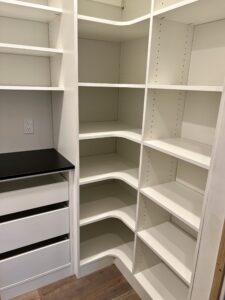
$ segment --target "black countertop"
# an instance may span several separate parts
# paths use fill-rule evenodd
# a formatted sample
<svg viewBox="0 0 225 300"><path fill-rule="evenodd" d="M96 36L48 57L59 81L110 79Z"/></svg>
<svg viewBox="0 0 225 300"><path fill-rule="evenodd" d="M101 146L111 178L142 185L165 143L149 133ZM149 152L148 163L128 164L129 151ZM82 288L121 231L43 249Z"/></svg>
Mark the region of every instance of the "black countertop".
<svg viewBox="0 0 225 300"><path fill-rule="evenodd" d="M44 150L40 150L28 151L9 153L0 154L0 181L14 179L23 177L32 176L49 173L66 171L74 169L74 165L72 164L54 149L46 149Z"/></svg>

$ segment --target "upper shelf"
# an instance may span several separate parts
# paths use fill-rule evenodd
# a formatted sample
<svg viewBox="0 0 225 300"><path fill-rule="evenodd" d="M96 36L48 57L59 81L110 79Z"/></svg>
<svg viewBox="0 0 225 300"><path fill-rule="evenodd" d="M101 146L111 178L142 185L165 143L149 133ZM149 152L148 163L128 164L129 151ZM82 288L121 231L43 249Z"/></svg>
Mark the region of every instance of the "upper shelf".
<svg viewBox="0 0 225 300"><path fill-rule="evenodd" d="M169 6L165 8L155 11L153 15L157 16L178 22L197 25L214 21L224 19L225 15L225 1L223 0L184 0Z"/></svg>
<svg viewBox="0 0 225 300"><path fill-rule="evenodd" d="M48 173L52 173L61 172L69 170L74 169L74 166L55 150L53 149L47 149L45 150L23 151L24 152L6 153L0 154L0 180L9 180L24 177L31 176Z"/></svg>
<svg viewBox="0 0 225 300"><path fill-rule="evenodd" d="M150 14L145 15L130 21L115 21L104 19L97 18L83 15L78 15L79 25L79 37L82 38L101 40L108 41L123 41L142 37L147 35L149 30Z"/></svg>
<svg viewBox="0 0 225 300"><path fill-rule="evenodd" d="M107 154L103 155L90 156L81 158L81 170L80 183L81 185L105 180L110 179L116 179L124 181L132 187L136 189L138 188L138 169L136 165L132 162L123 158L116 154Z"/></svg>
<svg viewBox="0 0 225 300"><path fill-rule="evenodd" d="M53 56L57 54L63 54L63 50L62 49L58 49L42 47L31 46L14 44L0 43L0 53L13 54L27 55L38 56L46 56L48 57Z"/></svg>
<svg viewBox="0 0 225 300"><path fill-rule="evenodd" d="M188 91L192 91L209 92L223 92L224 87L222 86L208 86L182 85L167 85L153 84L149 84L148 87L150 89L167 90L173 90Z"/></svg>
<svg viewBox="0 0 225 300"><path fill-rule="evenodd" d="M55 18L58 15L62 14L62 9L43 5L14 0L0 0L0 16L2 16L12 18L31 20L32 21L49 22Z"/></svg>
<svg viewBox="0 0 225 300"><path fill-rule="evenodd" d="M93 139L99 138L114 137L118 137L125 138L132 141L139 143L141 142L141 129L134 128L131 126L120 122L114 121L111 122L99 122L81 123L80 126L80 132L79 136L80 140Z"/></svg>
<svg viewBox="0 0 225 300"><path fill-rule="evenodd" d="M170 138L172 139L154 140L149 140L144 142L145 145L151 148L172 156L190 163L198 166L205 169L210 169L211 154L212 148L211 146L187 139L181 138Z"/></svg>

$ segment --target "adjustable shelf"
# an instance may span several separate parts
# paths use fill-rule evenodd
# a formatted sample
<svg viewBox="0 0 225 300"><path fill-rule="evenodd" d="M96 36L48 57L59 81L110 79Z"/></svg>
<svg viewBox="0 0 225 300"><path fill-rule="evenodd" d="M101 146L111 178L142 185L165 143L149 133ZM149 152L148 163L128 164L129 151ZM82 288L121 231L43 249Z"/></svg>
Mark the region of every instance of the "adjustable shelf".
<svg viewBox="0 0 225 300"><path fill-rule="evenodd" d="M63 54L63 50L61 49L57 49L44 47L40 47L24 45L14 44L0 43L0 53L11 54L29 55L38 56L45 56L50 57L59 54Z"/></svg>
<svg viewBox="0 0 225 300"><path fill-rule="evenodd" d="M29 86L0 86L0 90L13 91L42 91L63 92L64 90L64 88L62 87L51 87Z"/></svg>
<svg viewBox="0 0 225 300"><path fill-rule="evenodd" d="M137 189L138 185L138 169L135 163L124 158L116 154L107 154L105 155L99 155L84 157L81 158L81 166L80 185L88 184L89 183L101 181L109 179L118 179L124 181L132 187Z"/></svg>
<svg viewBox="0 0 225 300"><path fill-rule="evenodd" d="M200 225L201 215L203 204L203 200L204 196L200 193L193 190L178 182L174 181L175 182L170 182L150 187L142 188L141 193L150 199L173 215L196 231L199 231Z"/></svg>
<svg viewBox="0 0 225 300"><path fill-rule="evenodd" d="M48 6L37 4L20 1L14 0L1 0L0 3L0 15L4 17L20 19L43 22L49 22L59 15L62 14L63 10L59 8Z"/></svg>
<svg viewBox="0 0 225 300"><path fill-rule="evenodd" d="M182 282L179 279L164 263L160 263L150 268L148 268L134 275L137 280L146 291L151 298L152 299L157 299L176 300L187 299L188 295L188 289L186 285Z"/></svg>
<svg viewBox="0 0 225 300"><path fill-rule="evenodd" d="M150 247L180 278L188 285L191 285L192 270L195 251L196 244L195 240L186 233L168 221L164 223L145 230L138 232L138 235L146 245Z"/></svg>
<svg viewBox="0 0 225 300"><path fill-rule="evenodd" d="M116 21L104 19L82 15L78 15L78 19L79 37L81 38L101 40L108 41L123 41L131 39L139 38L147 35L148 34L150 18L150 14L131 20L127 21Z"/></svg>
<svg viewBox="0 0 225 300"><path fill-rule="evenodd" d="M125 224L133 231L135 230L136 206L136 197L125 189L121 184L110 182L111 183L106 183L95 186L85 187L81 188L81 192L80 222L80 226L84 226L102 220L110 218L116 218L121 220Z"/></svg>
<svg viewBox="0 0 225 300"><path fill-rule="evenodd" d="M141 141L141 129L132 128L132 126L116 121L112 121L114 122L99 122L81 123L80 126L80 132L79 136L80 140L91 139L101 138L112 137L119 137L128 139L135 142L140 143Z"/></svg>
<svg viewBox="0 0 225 300"><path fill-rule="evenodd" d="M186 139L180 138L176 138L172 139L158 140L145 141L144 144L149 147L153 149L157 150L172 156L188 162L200 167L207 169L211 168L210 167L210 163L212 147L204 144Z"/></svg>
<svg viewBox="0 0 225 300"><path fill-rule="evenodd" d="M125 225L116 220L112 220L103 221L90 225L85 226L81 228L81 260L80 264L83 266L99 260L105 257L110 256L119 258L131 273L133 264L132 262L134 241L133 243L133 235Z"/></svg>
<svg viewBox="0 0 225 300"><path fill-rule="evenodd" d="M167 6L167 7L155 10L153 15L161 17L178 22L189 24L202 24L215 21L223 19L224 17L225 3L221 0L216 0L213 2L209 0L202 1L196 0L183 0L176 3L172 5Z"/></svg>
<svg viewBox="0 0 225 300"><path fill-rule="evenodd" d="M102 88L120 88L127 89L125 88L134 89L144 89L145 87L145 85L143 84L132 84L108 83L93 83L83 82L79 82L78 85L80 87L85 87Z"/></svg>
<svg viewBox="0 0 225 300"><path fill-rule="evenodd" d="M163 84L149 84L148 87L149 89L164 90L173 90L184 91L209 92L215 92L222 93L223 91L223 86L208 86L182 85L169 85Z"/></svg>

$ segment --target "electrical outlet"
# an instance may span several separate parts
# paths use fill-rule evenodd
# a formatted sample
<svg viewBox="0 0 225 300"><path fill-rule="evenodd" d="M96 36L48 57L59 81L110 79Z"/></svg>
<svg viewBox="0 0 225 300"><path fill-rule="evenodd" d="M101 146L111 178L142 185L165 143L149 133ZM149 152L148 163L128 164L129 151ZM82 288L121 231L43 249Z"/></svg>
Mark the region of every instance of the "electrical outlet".
<svg viewBox="0 0 225 300"><path fill-rule="evenodd" d="M31 118L25 118L24 121L24 134L34 134L33 119Z"/></svg>

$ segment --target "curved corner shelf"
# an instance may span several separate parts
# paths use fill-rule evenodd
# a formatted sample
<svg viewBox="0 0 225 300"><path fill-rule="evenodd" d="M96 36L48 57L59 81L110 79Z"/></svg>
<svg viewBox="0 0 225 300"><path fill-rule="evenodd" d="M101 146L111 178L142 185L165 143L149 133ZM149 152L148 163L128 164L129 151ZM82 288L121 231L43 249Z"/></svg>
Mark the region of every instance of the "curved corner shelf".
<svg viewBox="0 0 225 300"><path fill-rule="evenodd" d="M49 22L55 18L58 15L62 14L63 10L59 8L43 5L14 0L0 0L0 15L5 17L21 19L44 22Z"/></svg>
<svg viewBox="0 0 225 300"><path fill-rule="evenodd" d="M183 138L170 138L172 139L154 140L149 140L144 142L144 145L151 148L164 153L185 161L205 169L209 170L210 166L212 147L209 145L204 144L191 140Z"/></svg>
<svg viewBox="0 0 225 300"><path fill-rule="evenodd" d="M201 214L203 205L204 196L198 192L194 191L182 184L174 181L175 182L170 182L150 187L142 188L141 193L163 208L183 222L191 228L198 232L200 227Z"/></svg>
<svg viewBox="0 0 225 300"><path fill-rule="evenodd" d="M122 242L120 238L115 236L113 239L112 234L106 234L99 237L94 238L81 244L81 249L80 251L82 256L81 257L80 265L83 266L94 262L106 257L114 257L119 259L127 268L132 273L133 262L132 264L133 254L133 249L134 245L133 241L126 243L120 243Z"/></svg>
<svg viewBox="0 0 225 300"><path fill-rule="evenodd" d="M81 158L81 166L80 185L107 180L108 179L118 179L123 181L132 187L136 189L138 188L138 169L136 165L132 162L123 158L116 154L107 154L103 155L90 156Z"/></svg>
<svg viewBox="0 0 225 300"><path fill-rule="evenodd" d="M145 84L130 84L112 83L93 83L83 82L79 82L78 85L80 87L84 87L101 88L124 88L145 89Z"/></svg>
<svg viewBox="0 0 225 300"><path fill-rule="evenodd" d="M80 226L84 226L102 220L110 218L116 218L122 221L126 225L133 231L135 230L136 214L136 197L134 197L124 189L118 184L112 183L104 183L99 186L89 187L81 190L80 224Z"/></svg>
<svg viewBox="0 0 225 300"><path fill-rule="evenodd" d="M134 275L135 277L140 284L144 289L150 297L152 299L158 299L175 300L188 299L188 287L168 268L163 262L158 264Z"/></svg>
<svg viewBox="0 0 225 300"><path fill-rule="evenodd" d="M171 90L188 91L192 91L209 92L218 92L222 93L224 88L222 87L224 86L207 86L189 85L176 85L158 84L149 84L148 87L149 89L166 90Z"/></svg>
<svg viewBox="0 0 225 300"><path fill-rule="evenodd" d="M128 21L116 21L87 16L83 15L78 15L78 22L79 20L78 27L79 37L90 39L88 38L107 41L122 41L139 38L147 35L149 30L150 14L148 14L141 17Z"/></svg>
<svg viewBox="0 0 225 300"><path fill-rule="evenodd" d="M190 287L192 274L193 262L195 255L196 241L183 231L171 223L170 222L166 222L161 224L142 231L138 232L138 235L143 242L150 248Z"/></svg>
<svg viewBox="0 0 225 300"><path fill-rule="evenodd" d="M59 54L63 54L63 50L61 49L49 48L45 47L41 47L22 45L16 44L0 43L0 53L11 54L22 55L41 56L45 56L50 57Z"/></svg>
<svg viewBox="0 0 225 300"><path fill-rule="evenodd" d="M13 91L50 91L63 92L64 90L64 88L62 87L50 87L30 86L0 86L0 90Z"/></svg>
<svg viewBox="0 0 225 300"><path fill-rule="evenodd" d="M111 122L99 122L81 123L80 126L80 131L79 138L80 140L95 139L99 138L116 137L124 138L138 143L141 143L141 129L132 128L132 126L117 121L113 121Z"/></svg>

